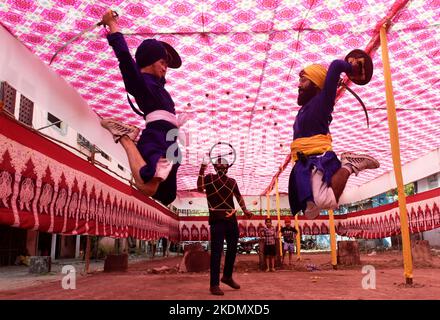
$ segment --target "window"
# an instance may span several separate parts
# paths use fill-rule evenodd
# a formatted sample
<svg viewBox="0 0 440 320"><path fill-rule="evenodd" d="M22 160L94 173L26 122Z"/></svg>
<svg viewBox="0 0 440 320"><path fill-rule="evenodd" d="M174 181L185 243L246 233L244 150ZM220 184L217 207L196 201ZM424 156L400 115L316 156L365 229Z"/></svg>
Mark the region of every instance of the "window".
<svg viewBox="0 0 440 320"><path fill-rule="evenodd" d="M80 146L85 148L86 149L91 152L93 151L93 145L84 137L80 134L78 132L77 137L77 142Z"/></svg>
<svg viewBox="0 0 440 320"><path fill-rule="evenodd" d="M4 100L4 109L13 115L14 115L15 109L16 94L16 90L6 82L1 82L0 93L1 91L0 97L3 102Z"/></svg>
<svg viewBox="0 0 440 320"><path fill-rule="evenodd" d="M111 160L110 156L105 153L101 150L98 150L103 158L109 161L111 161Z"/></svg>
<svg viewBox="0 0 440 320"><path fill-rule="evenodd" d="M107 154L95 146L87 139L85 137L78 133L77 136L77 141L78 145L84 149L85 149L91 153L96 152L94 153L99 153L102 157L108 161L111 161L111 157ZM123 169L120 169L124 171L125 170L121 167Z"/></svg>
<svg viewBox="0 0 440 320"><path fill-rule="evenodd" d="M428 186L428 190L436 188L439 186L438 176L439 175L435 174L428 177L427 178Z"/></svg>
<svg viewBox="0 0 440 320"><path fill-rule="evenodd" d="M22 95L21 94L20 100L19 121L30 126L32 126L33 111L34 107L34 103L29 99Z"/></svg>
<svg viewBox="0 0 440 320"><path fill-rule="evenodd" d="M62 121L58 118L50 113L48 113L47 119L50 124L52 124L60 129L61 129L61 125Z"/></svg>
<svg viewBox="0 0 440 320"><path fill-rule="evenodd" d="M118 169L124 172L125 171L124 167L119 164L118 165Z"/></svg>

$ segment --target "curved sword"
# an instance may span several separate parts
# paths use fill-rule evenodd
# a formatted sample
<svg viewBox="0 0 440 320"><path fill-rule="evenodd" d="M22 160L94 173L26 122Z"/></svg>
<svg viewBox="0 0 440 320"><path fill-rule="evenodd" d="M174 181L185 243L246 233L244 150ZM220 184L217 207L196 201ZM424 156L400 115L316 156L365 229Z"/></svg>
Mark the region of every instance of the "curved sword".
<svg viewBox="0 0 440 320"><path fill-rule="evenodd" d="M365 105L359 96L350 88L342 81L340 81L339 85L343 87L349 91L358 101L361 105L364 111L366 117L367 127L368 129L369 127L369 118L366 106Z"/></svg>
<svg viewBox="0 0 440 320"><path fill-rule="evenodd" d="M70 44L72 43L86 33L91 31L97 27L105 24L101 21L97 23L82 31L81 32L70 39L58 49L56 51L50 60L49 65L52 63L58 54L58 53L64 49ZM118 13L113 11L113 15L115 18L118 17Z"/></svg>
<svg viewBox="0 0 440 320"><path fill-rule="evenodd" d="M73 37L69 40L62 46L58 49L56 51L50 60L49 65L53 62L58 53L64 49L70 44L79 38L86 33L103 24L102 22L98 22L90 27L80 32L80 33Z"/></svg>

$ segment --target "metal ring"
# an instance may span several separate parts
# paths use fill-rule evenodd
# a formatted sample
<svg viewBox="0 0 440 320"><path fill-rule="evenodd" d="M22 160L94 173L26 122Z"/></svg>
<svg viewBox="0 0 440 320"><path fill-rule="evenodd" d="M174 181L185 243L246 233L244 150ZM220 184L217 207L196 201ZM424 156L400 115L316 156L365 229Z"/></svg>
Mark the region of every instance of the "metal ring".
<svg viewBox="0 0 440 320"><path fill-rule="evenodd" d="M212 146L209 153L209 157L212 164L214 165L217 164L213 162L213 159L217 159L218 157L222 157L228 155L232 155L232 153L234 157L232 162L229 165L228 163L228 168L229 168L235 163L236 159L236 152L232 145L230 143L222 142L218 142ZM212 157L212 152L215 147L221 144L228 145L231 149L232 151L226 154L223 154Z"/></svg>

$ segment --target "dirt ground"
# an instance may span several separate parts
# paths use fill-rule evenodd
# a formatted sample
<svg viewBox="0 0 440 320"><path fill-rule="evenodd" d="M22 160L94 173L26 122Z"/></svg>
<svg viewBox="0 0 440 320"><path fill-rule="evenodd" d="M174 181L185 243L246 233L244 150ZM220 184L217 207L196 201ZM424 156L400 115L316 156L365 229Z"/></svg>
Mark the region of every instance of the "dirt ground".
<svg viewBox="0 0 440 320"><path fill-rule="evenodd" d="M242 285L238 291L221 284L226 295L220 297L209 295L209 273L179 273L175 270L165 274L153 274L151 269L166 266L176 269L182 257L172 257L158 260L136 261L130 263L128 273L104 273L101 268L85 276L77 272L76 289L62 289L62 279L66 274L59 273L44 280L44 276L40 276L38 284L29 277L29 286L25 286L25 277L15 288L11 280L8 286L3 287L0 279L0 300L19 299L56 299L67 300L76 299L99 300L104 299L119 300L252 300L346 299L362 300L385 299L440 299L440 256L434 256L428 261L414 261L414 283L410 286L404 284L402 253L395 251L361 256L362 265L349 267L339 266L335 271L330 264L330 253L302 253L302 261L297 261L291 266L285 266L273 272L263 272L258 270L258 255L238 255L236 262L235 280ZM362 273L362 268L367 265L374 266L375 280L375 289L364 289L362 285L366 276L370 276L368 284L373 285L371 266L368 273ZM8 273L0 273L0 277L5 277Z"/></svg>

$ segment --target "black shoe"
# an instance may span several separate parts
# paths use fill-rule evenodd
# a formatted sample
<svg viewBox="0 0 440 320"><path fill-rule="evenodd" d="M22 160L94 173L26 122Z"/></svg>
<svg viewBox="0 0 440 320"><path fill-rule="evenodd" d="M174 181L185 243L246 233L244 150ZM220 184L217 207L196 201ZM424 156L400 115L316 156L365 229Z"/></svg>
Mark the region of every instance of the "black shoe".
<svg viewBox="0 0 440 320"><path fill-rule="evenodd" d="M231 278L222 277L221 279L221 283L222 282L226 284L234 289L240 289L240 285L233 280L231 276Z"/></svg>
<svg viewBox="0 0 440 320"><path fill-rule="evenodd" d="M219 286L211 286L210 289L211 294L216 295L224 295L224 292L221 290Z"/></svg>

